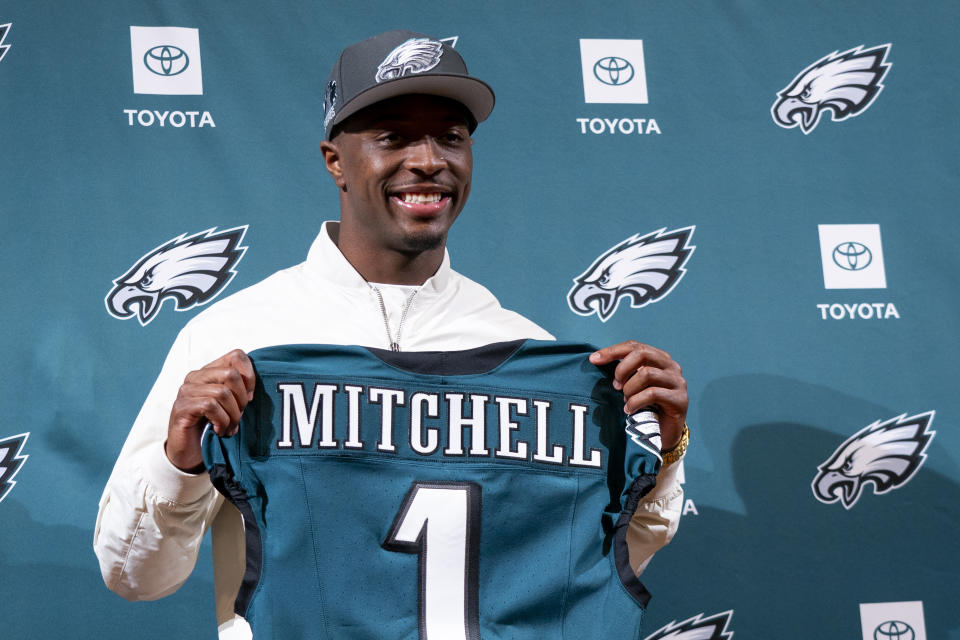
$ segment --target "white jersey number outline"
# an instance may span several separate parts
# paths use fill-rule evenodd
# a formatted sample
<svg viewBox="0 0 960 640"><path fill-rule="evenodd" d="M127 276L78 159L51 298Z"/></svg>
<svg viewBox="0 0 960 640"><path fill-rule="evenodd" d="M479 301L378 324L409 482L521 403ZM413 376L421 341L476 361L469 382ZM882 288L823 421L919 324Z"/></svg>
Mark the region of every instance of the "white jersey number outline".
<svg viewBox="0 0 960 640"><path fill-rule="evenodd" d="M418 555L419 619L419 640L479 640L478 579L481 501L481 487L475 483L461 482L440 483L414 482L408 492L382 545L387 550Z"/></svg>

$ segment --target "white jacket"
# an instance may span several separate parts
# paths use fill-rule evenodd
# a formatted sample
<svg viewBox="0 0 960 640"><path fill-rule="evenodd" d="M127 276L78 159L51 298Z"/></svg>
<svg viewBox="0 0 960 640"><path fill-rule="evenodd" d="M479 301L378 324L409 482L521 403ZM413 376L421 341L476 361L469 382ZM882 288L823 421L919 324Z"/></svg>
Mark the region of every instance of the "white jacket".
<svg viewBox="0 0 960 640"><path fill-rule="evenodd" d="M102 495L93 544L107 588L130 600L153 600L172 593L185 581L194 567L203 534L212 525L215 596L221 640L251 638L248 625L232 611L244 568L244 537L240 515L212 486L206 474L191 475L174 468L163 451L171 408L186 374L237 348L248 352L266 346L299 343L351 344L389 349L383 314L376 294L339 251L328 234L328 221L314 242L305 261L226 298L194 317L180 332L128 436ZM400 346L404 351L469 349L496 342L526 338L551 340L553 336L520 315L504 309L487 289L452 270L446 253L439 270L416 292L403 324ZM657 550L671 540L680 518L683 498L674 463L661 471L656 488L646 498L634 518L628 538L632 566L639 573ZM379 285L394 338L410 287Z"/></svg>

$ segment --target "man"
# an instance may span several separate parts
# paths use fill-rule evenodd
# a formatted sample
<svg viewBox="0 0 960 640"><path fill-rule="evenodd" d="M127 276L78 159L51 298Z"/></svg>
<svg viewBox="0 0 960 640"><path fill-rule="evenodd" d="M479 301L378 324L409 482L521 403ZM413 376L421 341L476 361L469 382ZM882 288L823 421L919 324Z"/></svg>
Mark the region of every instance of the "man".
<svg viewBox="0 0 960 640"><path fill-rule="evenodd" d="M301 343L356 345L408 351L464 350L496 342L529 338L553 340L549 333L514 312L504 310L486 289L451 270L445 248L447 233L468 199L472 173L471 132L492 111L494 96L487 84L469 76L460 56L446 44L418 34L394 31L355 44L341 52L326 88L326 139L321 146L326 167L340 191L340 222L325 222L305 261L225 299L193 318L179 335L131 431L101 499L94 544L107 587L130 600L153 600L175 591L190 575L204 531L212 525L216 601L221 638L249 638L246 622L233 616L233 604L243 573L243 524L238 512L217 493L202 470L200 434L208 421L221 436L233 433L254 388L254 371L245 353L264 346ZM623 392L627 414L648 406L658 407L664 448L678 458L688 400L680 367L663 351L631 341L605 348L590 357L595 365L617 361L614 387ZM674 465L667 465L633 520L629 532L631 565L638 573L676 530L682 499Z"/></svg>

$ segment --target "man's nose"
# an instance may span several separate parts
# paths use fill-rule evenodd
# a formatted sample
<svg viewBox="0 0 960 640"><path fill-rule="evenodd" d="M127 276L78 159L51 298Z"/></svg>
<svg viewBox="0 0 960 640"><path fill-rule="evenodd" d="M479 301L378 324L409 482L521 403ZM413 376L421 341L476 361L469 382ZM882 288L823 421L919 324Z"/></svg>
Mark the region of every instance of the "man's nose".
<svg viewBox="0 0 960 640"><path fill-rule="evenodd" d="M408 145L406 163L406 167L411 170L424 175L434 175L448 165L436 140L431 136L424 136L423 138Z"/></svg>

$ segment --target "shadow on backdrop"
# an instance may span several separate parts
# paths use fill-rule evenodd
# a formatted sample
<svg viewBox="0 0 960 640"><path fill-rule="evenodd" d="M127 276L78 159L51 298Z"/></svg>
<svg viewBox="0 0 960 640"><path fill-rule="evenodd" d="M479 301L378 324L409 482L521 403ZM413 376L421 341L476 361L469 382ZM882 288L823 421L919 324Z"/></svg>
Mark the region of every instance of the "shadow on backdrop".
<svg viewBox="0 0 960 640"><path fill-rule="evenodd" d="M204 580L198 576L202 567L173 595L155 602L131 603L110 592L104 585L92 547L92 529L41 523L33 520L24 505L11 496L0 505L2 524L0 528L0 598L2 614L2 637L10 640L77 637L74 633L88 633L94 629L99 640L191 638L216 638L212 579ZM209 548L205 546L200 555L209 555Z"/></svg>
<svg viewBox="0 0 960 640"><path fill-rule="evenodd" d="M928 461L908 483L884 495L875 495L870 484L850 511L839 503L825 504L816 500L810 487L818 468L850 435L875 420L892 418L904 412L919 413L936 407L881 407L821 386L776 376L754 375L720 379L708 385L700 401L702 419L696 433L698 446L708 447L718 468L708 473L686 464L686 494L697 501L698 515L684 515L677 538L652 563L647 581L654 596L643 634L648 635L671 620L735 609L730 629L743 638L790 640L861 638L859 603L923 600L927 638L959 638L955 599L960 590L960 546L956 529L960 519L960 487L955 480L932 470L928 459L945 457L936 437L927 450ZM710 506L711 483L728 483L730 473L745 514Z"/></svg>

